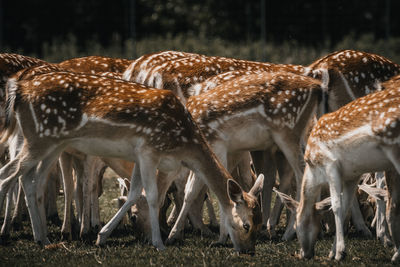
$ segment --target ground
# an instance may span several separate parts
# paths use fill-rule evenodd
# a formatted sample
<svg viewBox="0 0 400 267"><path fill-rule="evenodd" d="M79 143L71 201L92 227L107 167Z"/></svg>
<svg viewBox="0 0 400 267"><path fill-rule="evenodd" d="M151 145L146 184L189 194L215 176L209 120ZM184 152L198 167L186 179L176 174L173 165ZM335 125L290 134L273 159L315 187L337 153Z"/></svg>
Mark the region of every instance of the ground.
<svg viewBox="0 0 400 267"><path fill-rule="evenodd" d="M60 226L49 225L49 237L53 244L44 248L37 245L33 242L30 225L27 221L21 231L12 232L10 240L7 245L0 245L0 266L23 266L27 265L54 266L91 266L96 265L119 266L145 266L149 265L164 266L261 266L269 265L294 266L308 265L312 266L329 265L352 266L356 265L379 266L391 266L390 261L392 254L392 248L384 248L380 241L358 238L352 233L346 238L347 256L345 260L339 263L326 259L333 241L333 236L325 236L316 243L316 256L311 260L302 260L298 258L299 245L297 241L283 242L279 240L270 240L260 235L256 248L256 256L237 255L231 247L216 248L210 247L210 243L217 240L217 235L210 237L203 237L195 233L185 233L183 243L167 247L165 251L159 252L152 246L139 240L132 235L130 227L115 231L108 240L106 246L99 248L94 245L94 241L85 243L81 241L64 242L60 238ZM108 221L116 210L116 203L111 200L118 195L116 180L111 173L107 172L107 177L104 181L104 192L100 199L102 221ZM282 235L284 228L281 222L278 234ZM59 196L59 203L61 209L63 197Z"/></svg>

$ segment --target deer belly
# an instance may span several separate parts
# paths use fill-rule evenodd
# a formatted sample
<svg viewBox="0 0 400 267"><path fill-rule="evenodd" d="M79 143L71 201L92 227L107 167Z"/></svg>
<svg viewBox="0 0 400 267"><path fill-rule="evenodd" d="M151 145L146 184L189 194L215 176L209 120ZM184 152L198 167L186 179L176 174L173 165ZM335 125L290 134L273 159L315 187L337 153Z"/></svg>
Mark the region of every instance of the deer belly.
<svg viewBox="0 0 400 267"><path fill-rule="evenodd" d="M70 146L86 154L104 157L111 157L122 158L129 161L134 161L135 155L137 153L139 147L143 144L143 140L141 138L137 138L126 140L124 139L114 140L99 138L86 138L82 139L76 140Z"/></svg>
<svg viewBox="0 0 400 267"><path fill-rule="evenodd" d="M230 130L226 132L225 136L229 149L227 150L233 152L246 150L247 151L262 150L267 149L273 145L273 140L269 130L265 125L246 123L242 125L234 129L230 128Z"/></svg>
<svg viewBox="0 0 400 267"><path fill-rule="evenodd" d="M383 171L392 168L391 164L383 152L379 147L377 143L373 142L365 143L353 146L349 146L345 149L342 150L341 156L337 157L340 159L340 164L342 171L342 176L352 177L361 175L368 172Z"/></svg>

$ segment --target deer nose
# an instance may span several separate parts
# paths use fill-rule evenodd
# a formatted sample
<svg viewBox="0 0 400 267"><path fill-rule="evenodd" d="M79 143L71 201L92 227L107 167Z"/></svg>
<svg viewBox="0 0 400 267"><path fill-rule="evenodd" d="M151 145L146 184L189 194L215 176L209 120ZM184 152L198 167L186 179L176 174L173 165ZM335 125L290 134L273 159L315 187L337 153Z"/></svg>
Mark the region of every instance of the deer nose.
<svg viewBox="0 0 400 267"><path fill-rule="evenodd" d="M244 222L243 227L246 231L246 233L248 233L250 229L250 225L251 224L245 223Z"/></svg>

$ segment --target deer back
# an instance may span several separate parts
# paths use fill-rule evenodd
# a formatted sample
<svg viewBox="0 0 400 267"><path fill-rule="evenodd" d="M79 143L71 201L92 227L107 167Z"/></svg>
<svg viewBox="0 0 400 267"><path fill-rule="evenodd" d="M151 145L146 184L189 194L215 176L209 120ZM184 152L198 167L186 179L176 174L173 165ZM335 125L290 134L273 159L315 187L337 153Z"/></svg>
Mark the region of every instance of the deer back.
<svg viewBox="0 0 400 267"><path fill-rule="evenodd" d="M161 52L146 54L142 56L129 65L129 67L124 71L123 77L125 80L138 82L139 83L143 83L145 78L147 77L147 72L154 67L161 65L168 61L174 60L190 56L194 56L195 54L183 52L173 51L161 51Z"/></svg>
<svg viewBox="0 0 400 267"><path fill-rule="evenodd" d="M380 89L380 83L387 80L400 73L400 65L397 64L381 56L375 54L351 50L345 50L330 54L314 62L308 67L309 75L320 80L328 93L330 111L335 110L355 99Z"/></svg>
<svg viewBox="0 0 400 267"><path fill-rule="evenodd" d="M190 88L196 84L200 83L211 77L228 71L241 70L249 70L276 71L281 70L292 71L297 73L301 73L305 71L304 67L294 65L274 64L257 62L221 57L212 57L196 54L187 54L174 60L165 61L164 64L149 64L148 69L144 66L140 67L141 75L139 78L135 77L135 73L131 72L129 75L125 71L124 78L128 77L132 80L138 81L152 87L166 89L173 91L184 102L194 92ZM143 75L144 71L147 74Z"/></svg>
<svg viewBox="0 0 400 267"><path fill-rule="evenodd" d="M187 108L202 129L207 138L216 134L214 127L209 127L212 122L219 124L231 117L238 115L244 115L251 110L257 109L259 114L264 118L264 123L276 129L287 127L293 129L296 125L301 117L305 109L309 107L308 103L315 105L320 97L321 93L320 83L314 79L300 75L282 72L273 73L262 72L254 74L243 75L222 84L200 95L189 98Z"/></svg>
<svg viewBox="0 0 400 267"><path fill-rule="evenodd" d="M318 150L318 147L322 144L329 146L335 145L348 133L361 129L363 133L379 143L387 145L400 144L400 81L383 84L384 90L373 93L357 99L353 101L334 112L327 114L320 118L311 132L308 142L305 157L307 159L317 160L318 153L311 153Z"/></svg>
<svg viewBox="0 0 400 267"><path fill-rule="evenodd" d="M162 90L153 90L139 84L93 75L58 71L33 76L31 79L12 81L9 87L11 110L31 113L31 118L20 116L22 127L34 123L34 129L26 129L32 136L60 138L71 138L89 123L102 123L109 126L115 126L113 132L119 127L128 129L126 134L134 134L145 138L150 145L160 150L172 149L180 144L192 141L194 136L192 121L186 110L170 91ZM101 134L101 130L92 132L91 134Z"/></svg>
<svg viewBox="0 0 400 267"><path fill-rule="evenodd" d="M78 72L95 74L101 72L110 72L123 73L129 66L132 62L132 60L99 56L86 56L88 57L75 58L69 59L58 63L59 67L64 68L62 69Z"/></svg>

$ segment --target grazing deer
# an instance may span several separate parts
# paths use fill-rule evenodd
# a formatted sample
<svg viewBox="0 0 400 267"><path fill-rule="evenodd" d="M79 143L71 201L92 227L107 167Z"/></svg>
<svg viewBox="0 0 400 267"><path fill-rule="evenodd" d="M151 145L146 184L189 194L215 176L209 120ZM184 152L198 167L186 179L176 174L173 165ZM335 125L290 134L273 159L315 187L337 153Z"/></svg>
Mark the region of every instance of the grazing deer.
<svg viewBox="0 0 400 267"><path fill-rule="evenodd" d="M123 76L124 79L141 83L154 87L162 89L168 89L174 92L184 104L188 97L199 94L213 87L209 84L215 86L220 82L224 82L235 78L248 72L271 72L284 71L301 74L307 70L304 67L295 65L263 63L222 57L210 57L197 54L193 54L171 51L157 53L143 56L134 62L125 72ZM262 163L256 166L258 173L272 172L273 166L265 168ZM268 204L263 205L263 220L265 221L269 217L267 208ZM275 179L274 174L270 174L271 178L265 179L265 181ZM271 189L267 189L271 195ZM240 173L246 173L241 170ZM268 200L268 197L263 198ZM294 216L292 221L294 222ZM203 89L200 88L207 87Z"/></svg>
<svg viewBox="0 0 400 267"><path fill-rule="evenodd" d="M170 91L150 89L142 85L93 75L79 74L64 72L52 72L36 76L29 80L9 80L7 91L7 134L12 133L15 127L19 127L24 137L22 152L0 170L1 183L9 179L20 176L25 191L35 242L47 244L45 219L38 207L41 200L41 188L35 188L35 181L46 174L49 167L66 147L71 147L88 154L107 157L115 157L135 162L130 189L127 201L114 217L99 233L97 244L103 244L130 206L135 203L144 187L149 207L153 245L159 249L165 249L159 231L156 178L157 172L174 173L183 165L194 171L196 175L205 180L208 186L217 196L221 209L224 214L224 221L235 248L240 252L254 252L254 211L257 207L257 196L262 188L263 177L259 176L255 185L249 193L244 192L223 167L210 149L199 129L183 106ZM4 203L4 192L0 190L0 204Z"/></svg>
<svg viewBox="0 0 400 267"><path fill-rule="evenodd" d="M269 73L262 72L249 75L244 75L216 87L202 94L189 98L187 107L221 162L229 170L235 166L235 156L240 155L243 151L262 150L274 150L278 148L284 153L295 173L299 192L303 170L301 143L307 124L314 114L318 105L321 94L320 83L312 78L285 72ZM186 193L184 207L169 237L170 242L174 241L180 234L183 224L182 218L193 200L203 185L202 180L194 178ZM224 243L226 238L225 232L222 228L219 242ZM268 204L270 199L265 200Z"/></svg>
<svg viewBox="0 0 400 267"><path fill-rule="evenodd" d="M327 183L330 189L332 209L335 217L336 235L332 249L330 253L330 257L340 261L345 255L345 248L343 232L343 222L351 202L360 177L364 173L388 170L396 173L387 177L387 182L389 198L388 207L388 220L393 240L397 250L391 261L399 260L400 234L399 224L394 222L399 220L398 199L400 164L399 158L400 152L400 83L393 83L389 82L381 85L384 90L367 95L353 101L336 111L323 116L314 127L309 138L305 154L306 167L302 185L300 203L291 200L287 202L293 209L297 209L296 231L301 245L301 257L312 258L319 227L318 216L320 206L316 204L321 186Z"/></svg>
<svg viewBox="0 0 400 267"><path fill-rule="evenodd" d="M326 98L326 112L334 111L348 103L354 100L377 90L381 90L381 83L390 79L394 76L400 73L400 66L386 58L375 54L352 50L344 50L329 54L322 58L317 60L308 66L305 74L313 77L321 81L327 93Z"/></svg>
<svg viewBox="0 0 400 267"><path fill-rule="evenodd" d="M360 97L381 89L381 83L390 79L396 81L392 77L400 73L400 66L386 58L375 54L352 50L344 50L329 54L309 65L307 68L306 74L321 80L326 93L323 96L325 112L331 112ZM360 215L359 206L353 203L351 211L356 228L365 236L371 236L371 233ZM377 225L377 238L388 244L388 234L384 225ZM383 201L378 201L379 205L378 212L383 210L381 206ZM382 219L378 221L386 224L382 220L384 214L377 215Z"/></svg>

